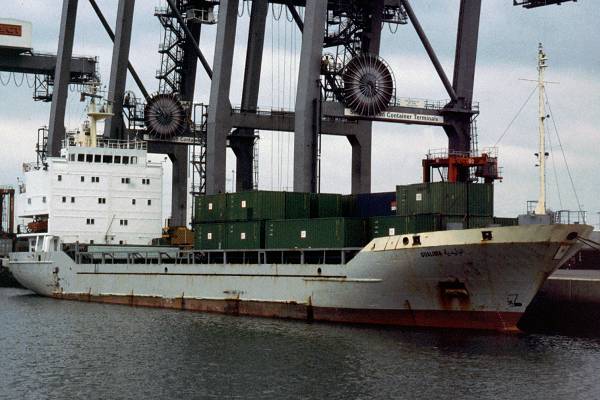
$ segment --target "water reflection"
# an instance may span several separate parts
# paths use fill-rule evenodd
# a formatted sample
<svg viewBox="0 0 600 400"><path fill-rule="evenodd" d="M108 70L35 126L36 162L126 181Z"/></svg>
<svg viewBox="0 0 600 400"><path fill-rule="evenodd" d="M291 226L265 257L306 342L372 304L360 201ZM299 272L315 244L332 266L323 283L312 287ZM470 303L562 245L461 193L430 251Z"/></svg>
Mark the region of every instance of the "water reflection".
<svg viewBox="0 0 600 400"><path fill-rule="evenodd" d="M506 335L460 331L387 329L250 318L61 301L29 295L25 290L0 289L0 319L1 333L0 384L7 398L266 398L280 399L329 398L349 399L392 398L420 399L495 398L599 398L600 384L596 378L600 362L600 340L596 338L576 338L554 335Z"/></svg>

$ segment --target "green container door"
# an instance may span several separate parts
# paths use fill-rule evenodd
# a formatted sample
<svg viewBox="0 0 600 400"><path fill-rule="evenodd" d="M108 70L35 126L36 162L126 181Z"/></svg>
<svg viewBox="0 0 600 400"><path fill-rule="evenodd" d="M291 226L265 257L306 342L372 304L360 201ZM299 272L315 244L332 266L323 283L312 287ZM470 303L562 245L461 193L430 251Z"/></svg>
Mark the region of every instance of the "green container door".
<svg viewBox="0 0 600 400"><path fill-rule="evenodd" d="M266 229L266 247L272 249L309 248L316 248L321 249L328 248L361 247L365 245L366 241L366 225L364 221L359 219L331 218L323 218L321 219L283 220L268 221Z"/></svg>
<svg viewBox="0 0 600 400"><path fill-rule="evenodd" d="M493 217L494 197L494 188L493 184L472 184L468 186L469 208L469 216L486 217Z"/></svg>
<svg viewBox="0 0 600 400"><path fill-rule="evenodd" d="M211 250L224 249L227 247L225 227L225 224L219 223L214 223L210 224L199 224L195 226L195 250Z"/></svg>
<svg viewBox="0 0 600 400"><path fill-rule="evenodd" d="M344 214L344 209L342 199L342 195L338 194L324 194L321 193L317 194L311 194L311 218L333 218L342 217Z"/></svg>
<svg viewBox="0 0 600 400"><path fill-rule="evenodd" d="M260 221L254 221L252 222L231 222L226 224L226 239L227 249L237 250L248 249L260 249L264 247L264 222Z"/></svg>
<svg viewBox="0 0 600 400"><path fill-rule="evenodd" d="M222 221L226 220L226 194L218 194L216 195L203 195L195 198L195 221L193 222L200 223Z"/></svg>
<svg viewBox="0 0 600 400"><path fill-rule="evenodd" d="M358 217L357 200L357 195L343 195L341 199L342 205L342 216L347 217Z"/></svg>
<svg viewBox="0 0 600 400"><path fill-rule="evenodd" d="M285 216L280 218L289 219L307 219L311 217L311 196L309 193L287 192L285 194ZM281 219L279 218L271 218L274 219Z"/></svg>

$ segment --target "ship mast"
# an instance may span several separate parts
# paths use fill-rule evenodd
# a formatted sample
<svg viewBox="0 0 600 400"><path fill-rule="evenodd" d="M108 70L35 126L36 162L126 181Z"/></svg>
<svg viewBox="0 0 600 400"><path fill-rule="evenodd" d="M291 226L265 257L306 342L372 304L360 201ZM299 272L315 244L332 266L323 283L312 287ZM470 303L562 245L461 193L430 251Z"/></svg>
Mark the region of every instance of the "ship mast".
<svg viewBox="0 0 600 400"><path fill-rule="evenodd" d="M537 205L534 211L534 214L539 215L543 215L547 214L546 209L546 185L545 181L546 175L546 158L548 155L545 150L545 126L544 124L546 116L544 94L545 89L544 72L547 67L546 63L547 59L546 55L543 50L543 46L539 42L538 55L538 81L539 103L539 149L536 155L538 159L538 165L540 169L539 194Z"/></svg>

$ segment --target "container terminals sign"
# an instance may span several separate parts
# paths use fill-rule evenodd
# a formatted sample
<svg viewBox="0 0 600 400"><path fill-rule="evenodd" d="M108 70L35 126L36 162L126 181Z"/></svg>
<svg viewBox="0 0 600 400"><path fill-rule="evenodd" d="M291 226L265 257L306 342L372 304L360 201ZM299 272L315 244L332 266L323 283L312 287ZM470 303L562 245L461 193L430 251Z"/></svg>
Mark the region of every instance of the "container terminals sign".
<svg viewBox="0 0 600 400"><path fill-rule="evenodd" d="M0 50L5 50L21 52L32 49L32 25L30 22L6 18L0 18Z"/></svg>
<svg viewBox="0 0 600 400"><path fill-rule="evenodd" d="M0 23L0 35L9 36L18 36L18 37L22 36L22 27L19 25L8 24Z"/></svg>
<svg viewBox="0 0 600 400"><path fill-rule="evenodd" d="M345 109L345 116L350 118L367 119L377 121L398 122L419 124L436 125L444 125L444 119L442 116L422 114L391 111L385 111L371 117L366 117L355 113L349 109Z"/></svg>

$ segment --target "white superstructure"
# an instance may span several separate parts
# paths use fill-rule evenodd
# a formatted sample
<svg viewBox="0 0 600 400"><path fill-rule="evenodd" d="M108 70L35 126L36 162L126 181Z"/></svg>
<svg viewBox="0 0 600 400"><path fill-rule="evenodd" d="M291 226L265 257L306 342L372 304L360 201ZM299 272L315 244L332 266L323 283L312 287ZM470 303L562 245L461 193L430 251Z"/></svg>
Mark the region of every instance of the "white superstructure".
<svg viewBox="0 0 600 400"><path fill-rule="evenodd" d="M47 222L47 234L60 237L64 243L117 244L149 244L153 238L160 237L162 225L162 164L149 161L147 157L146 144L142 142L131 142L99 139L95 147L76 145L74 141L64 147L60 157L49 157L44 164L24 164L25 183L18 198L18 217L29 220Z"/></svg>

